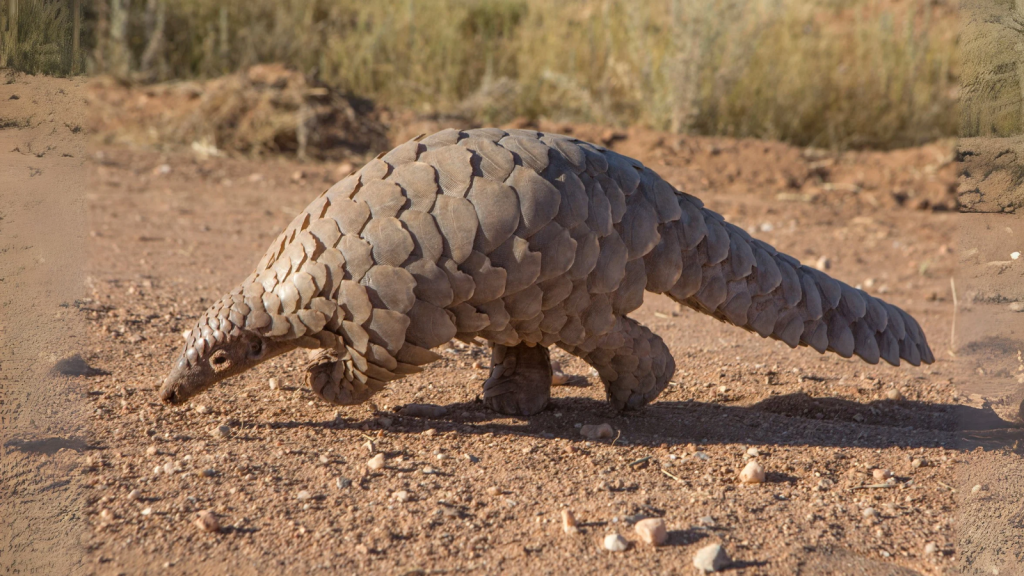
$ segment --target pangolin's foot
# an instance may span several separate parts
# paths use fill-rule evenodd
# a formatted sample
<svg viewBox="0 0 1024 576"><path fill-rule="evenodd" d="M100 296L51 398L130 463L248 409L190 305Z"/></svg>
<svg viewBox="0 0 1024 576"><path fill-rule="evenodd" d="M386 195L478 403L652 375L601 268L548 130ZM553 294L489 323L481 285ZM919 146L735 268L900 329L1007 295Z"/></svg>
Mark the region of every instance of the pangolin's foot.
<svg viewBox="0 0 1024 576"><path fill-rule="evenodd" d="M333 404L351 405L363 403L383 387L383 383L363 375L357 368L348 354L341 355L333 349L324 349L317 352L306 367L306 381L314 393L319 397Z"/></svg>
<svg viewBox="0 0 1024 576"><path fill-rule="evenodd" d="M520 344L514 347L495 345L492 352L492 365L490 377L483 384L483 402L489 408L503 414L528 416L539 412L545 408L550 398L552 371L548 349L541 345Z"/></svg>

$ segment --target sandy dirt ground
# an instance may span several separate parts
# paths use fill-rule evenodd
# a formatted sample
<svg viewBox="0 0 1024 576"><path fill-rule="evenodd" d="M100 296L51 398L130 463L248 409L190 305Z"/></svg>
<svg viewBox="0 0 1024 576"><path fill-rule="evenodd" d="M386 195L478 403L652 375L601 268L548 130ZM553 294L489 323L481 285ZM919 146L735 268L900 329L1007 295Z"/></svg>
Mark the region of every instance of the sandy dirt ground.
<svg viewBox="0 0 1024 576"><path fill-rule="evenodd" d="M302 384L305 352L290 353L218 386L181 408L161 405L155 391L181 349L181 334L209 304L244 278L292 216L339 177L339 165L212 157L99 144L75 184L88 183L82 213L89 230L63 253L68 270L83 270L84 278L59 287L69 307L35 312L60 325L85 327L82 347L34 362L42 369L76 351L84 362L55 399L19 410L22 421L44 410L86 418L82 431L47 432L60 447L51 454L30 447L42 436L28 429L5 429L5 471L64 466L65 491L81 501L83 536L60 550L69 566L86 574L439 573L579 574L691 572L694 552L710 543L721 543L733 560L729 574L1021 574L1018 493L1024 483L1014 438L1019 436L1012 386L1020 363L1008 319L1006 341L993 339L979 313L1010 319L1009 303L985 297L986 281L971 282L956 267L967 259L956 236L970 237L955 212L932 209L956 206L952 145L940 144L886 154L865 152L837 156L767 142L678 137L638 130L616 133L599 127L546 125L541 128L574 133L636 157L728 218L779 249L906 309L920 321L938 360L929 367L874 366L759 338L651 295L633 316L663 337L678 362L673 383L653 405L631 414L617 414L604 403L602 386L581 361L555 350L573 385L554 389L551 407L533 418L509 418L487 411L478 399L489 361L488 350L455 342L423 373L393 383L370 404L341 408L318 401ZM657 549L639 542L632 525L643 517L664 517L670 539ZM768 482L752 486L738 484L737 474L751 458L765 466ZM5 516L4 544L16 552L34 538ZM445 406L438 418L403 417L397 410L412 402ZM55 535L69 513L40 508L38 502L14 505L47 512L44 533ZM615 438L589 442L579 434L582 424L611 424ZM192 524L198 510L213 509L222 530L207 534ZM606 552L600 541L614 531L632 542L624 553ZM997 234L985 259L1008 258L1011 242ZM579 520L580 534L563 534L560 513L568 508ZM40 79L18 77L0 92L36 89ZM386 454L386 468L373 472L366 462L377 451ZM960 305L954 335L953 276ZM891 470L895 481L875 480L875 470Z"/></svg>
<svg viewBox="0 0 1024 576"><path fill-rule="evenodd" d="M27 79L0 71L0 572L7 574L65 574L73 572L82 560L81 536L89 529L83 510L86 502L85 478L75 472L89 437L85 430L87 405L82 384L52 370L58 360L84 351L85 323L71 304L84 295L86 154L84 80ZM76 372L74 362L63 364L63 372Z"/></svg>

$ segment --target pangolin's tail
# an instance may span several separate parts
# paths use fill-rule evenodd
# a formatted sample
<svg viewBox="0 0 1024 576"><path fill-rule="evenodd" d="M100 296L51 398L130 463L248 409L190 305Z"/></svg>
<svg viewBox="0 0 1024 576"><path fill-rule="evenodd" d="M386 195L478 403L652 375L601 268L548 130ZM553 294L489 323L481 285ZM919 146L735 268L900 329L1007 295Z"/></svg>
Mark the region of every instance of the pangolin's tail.
<svg viewBox="0 0 1024 576"><path fill-rule="evenodd" d="M901 358L915 365L934 362L934 357L917 322L903 310L838 281L819 271L800 264L797 260L750 236L740 228L728 223L718 214L705 208L699 199L680 193L678 197L682 215L679 220L662 224L660 244L644 257L648 275L647 290L666 294L682 304L767 337L783 341L790 346L807 345L822 353L829 350L847 358L855 354L873 365L881 358L893 365L899 365Z"/></svg>

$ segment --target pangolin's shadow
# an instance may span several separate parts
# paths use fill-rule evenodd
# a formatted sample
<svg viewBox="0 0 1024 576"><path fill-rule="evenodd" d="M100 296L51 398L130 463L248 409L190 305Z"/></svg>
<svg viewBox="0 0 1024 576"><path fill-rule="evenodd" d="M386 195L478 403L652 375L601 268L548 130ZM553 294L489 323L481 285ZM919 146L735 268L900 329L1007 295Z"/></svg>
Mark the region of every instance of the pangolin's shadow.
<svg viewBox="0 0 1024 576"><path fill-rule="evenodd" d="M690 401L657 401L635 412L616 412L607 403L587 398L557 398L541 413L527 417L506 416L489 411L479 400L446 405L447 414L435 419L407 417L394 413L380 413L375 417L341 423L340 427L358 427L374 431L387 425L392 433L419 433L426 429L455 430L462 434L520 435L580 440L580 424L609 423L616 432L617 438L599 440L648 446L673 445L700 442L714 444L799 445L881 448L896 446L912 448L943 445L949 448L998 447L1017 447L1024 453L1024 430L1020 423L1004 420L989 408L977 408L952 404L885 400L862 403L835 397L812 397L803 393L774 396L750 406ZM310 426L339 427L339 422L278 423L278 426Z"/></svg>

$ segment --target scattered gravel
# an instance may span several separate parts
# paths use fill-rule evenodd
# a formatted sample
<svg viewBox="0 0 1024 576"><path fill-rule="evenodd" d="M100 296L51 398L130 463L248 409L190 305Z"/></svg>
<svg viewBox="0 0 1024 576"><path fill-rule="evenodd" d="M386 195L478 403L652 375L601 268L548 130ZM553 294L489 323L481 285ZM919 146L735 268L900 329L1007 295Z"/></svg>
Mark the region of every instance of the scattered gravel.
<svg viewBox="0 0 1024 576"><path fill-rule="evenodd" d="M693 558L693 565L700 570L706 573L716 572L728 566L731 562L731 560L723 547L719 544L712 544L704 547L697 551Z"/></svg>
<svg viewBox="0 0 1024 576"><path fill-rule="evenodd" d="M426 418L434 419L439 418L447 414L447 408L438 405L430 404L408 404L399 410L400 415L409 417Z"/></svg>
<svg viewBox="0 0 1024 576"><path fill-rule="evenodd" d="M565 533L571 535L579 533L579 529L574 516L571 511L567 509L563 509L561 513L562 519L562 528Z"/></svg>
<svg viewBox="0 0 1024 576"><path fill-rule="evenodd" d="M637 522L634 527L636 533L640 540L650 545L659 546L665 543L669 539L664 520L661 518L647 518Z"/></svg>
<svg viewBox="0 0 1024 576"><path fill-rule="evenodd" d="M207 509L197 513L194 525L204 532L220 532L220 525L218 519L211 510Z"/></svg>
<svg viewBox="0 0 1024 576"><path fill-rule="evenodd" d="M608 423L603 423L598 425L584 425L579 429L582 436L591 440L614 438L614 430Z"/></svg>

